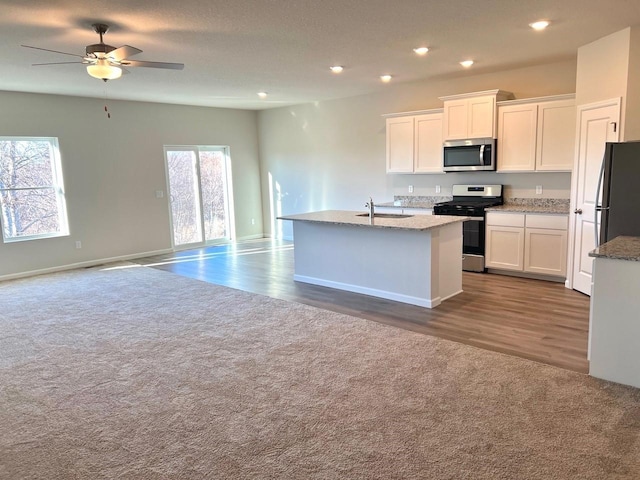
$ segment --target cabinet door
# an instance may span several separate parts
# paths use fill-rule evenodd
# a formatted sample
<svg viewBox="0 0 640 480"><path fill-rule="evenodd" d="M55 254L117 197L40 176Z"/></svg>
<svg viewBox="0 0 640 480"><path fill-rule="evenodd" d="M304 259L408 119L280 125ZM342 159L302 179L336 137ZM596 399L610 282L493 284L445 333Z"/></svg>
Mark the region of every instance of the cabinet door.
<svg viewBox="0 0 640 480"><path fill-rule="evenodd" d="M444 102L443 122L443 139L447 140L464 139L468 138L468 99L462 99L460 100L452 100Z"/></svg>
<svg viewBox="0 0 640 480"><path fill-rule="evenodd" d="M387 158L386 171L390 173L409 173L413 172L414 145L414 116L404 117L388 118L386 121L386 156Z"/></svg>
<svg viewBox="0 0 640 480"><path fill-rule="evenodd" d="M415 116L414 152L414 171L417 173L443 173L443 167L442 120L443 116L441 113L429 114Z"/></svg>
<svg viewBox="0 0 640 480"><path fill-rule="evenodd" d="M495 138L495 110L496 100L495 96L480 96L468 99L468 114L467 138Z"/></svg>
<svg viewBox="0 0 640 480"><path fill-rule="evenodd" d="M527 228L525 235L525 248L524 271L529 272L549 275L562 276L566 276L567 242L567 230L557 230L533 228Z"/></svg>
<svg viewBox="0 0 640 480"><path fill-rule="evenodd" d="M497 171L534 171L536 158L537 104L516 105L502 106L498 108L498 142Z"/></svg>
<svg viewBox="0 0 640 480"><path fill-rule="evenodd" d="M524 243L524 228L517 227L497 226L486 226L486 233L485 261L486 267L518 271L523 271Z"/></svg>
<svg viewBox="0 0 640 480"><path fill-rule="evenodd" d="M571 171L573 167L575 151L576 109L574 100L561 100L540 103L538 109L538 130L536 164L536 169L540 171Z"/></svg>

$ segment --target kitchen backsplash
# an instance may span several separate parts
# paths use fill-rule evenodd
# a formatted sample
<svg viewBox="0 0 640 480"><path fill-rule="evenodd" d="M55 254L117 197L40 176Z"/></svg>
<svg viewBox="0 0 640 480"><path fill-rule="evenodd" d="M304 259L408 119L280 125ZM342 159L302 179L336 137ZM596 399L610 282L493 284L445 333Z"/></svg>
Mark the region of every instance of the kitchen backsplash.
<svg viewBox="0 0 640 480"><path fill-rule="evenodd" d="M569 209L570 205L570 199L546 198L504 198L504 203L509 204L526 206L547 207L559 207Z"/></svg>
<svg viewBox="0 0 640 480"><path fill-rule="evenodd" d="M509 205L528 207L547 207L570 210L570 200L559 198L534 198L504 197L504 204ZM397 206L430 208L433 204L451 200L453 197L444 195L438 196L404 195L394 195L394 204Z"/></svg>
<svg viewBox="0 0 640 480"><path fill-rule="evenodd" d="M404 206L421 206L427 204L427 205L452 200L452 196L444 196L440 195L436 196L429 196L411 195L407 196L401 195L394 195L394 202L401 202L400 204Z"/></svg>

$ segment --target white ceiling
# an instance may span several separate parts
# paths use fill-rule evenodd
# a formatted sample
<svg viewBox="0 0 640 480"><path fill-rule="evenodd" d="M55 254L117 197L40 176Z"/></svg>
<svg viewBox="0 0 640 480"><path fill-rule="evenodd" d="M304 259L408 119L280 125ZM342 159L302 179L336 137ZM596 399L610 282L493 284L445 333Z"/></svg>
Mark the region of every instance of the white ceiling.
<svg viewBox="0 0 640 480"><path fill-rule="evenodd" d="M383 72L394 75L393 83L456 75L470 75L575 57L578 47L629 26L640 24L640 0L225 0L28 0L0 0L0 56L2 60L0 90L58 94L234 108L261 109L357 95L389 88L378 80ZM90 25L98 21L111 25L104 42L117 47L127 43L144 51L133 59L185 63L184 71L132 68L130 74L106 84L87 75L83 65L30 66L34 63L69 61L72 57L20 47L24 44L84 55L84 46L99 42ZM538 19L551 19L552 26L542 33L532 31L527 24ZM415 56L411 48L424 45L432 50L424 57ZM477 62L470 70L463 71L458 62L469 57ZM338 63L346 68L341 75L332 74L328 67ZM270 92L266 101L256 97L258 91Z"/></svg>

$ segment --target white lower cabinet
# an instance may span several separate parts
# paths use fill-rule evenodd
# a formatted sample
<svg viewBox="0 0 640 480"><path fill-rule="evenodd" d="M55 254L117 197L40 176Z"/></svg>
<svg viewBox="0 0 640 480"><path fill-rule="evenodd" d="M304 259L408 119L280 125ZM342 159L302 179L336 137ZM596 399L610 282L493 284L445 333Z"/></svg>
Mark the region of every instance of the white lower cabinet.
<svg viewBox="0 0 640 480"><path fill-rule="evenodd" d="M486 264L487 268L515 271L561 277L566 276L567 242L568 215L531 214L488 212L486 230Z"/></svg>
<svg viewBox="0 0 640 480"><path fill-rule="evenodd" d="M514 213L494 214L488 211L487 216L486 233L485 264L487 268L496 268L508 270L523 271L524 259L524 232L525 218L524 214L512 214Z"/></svg>

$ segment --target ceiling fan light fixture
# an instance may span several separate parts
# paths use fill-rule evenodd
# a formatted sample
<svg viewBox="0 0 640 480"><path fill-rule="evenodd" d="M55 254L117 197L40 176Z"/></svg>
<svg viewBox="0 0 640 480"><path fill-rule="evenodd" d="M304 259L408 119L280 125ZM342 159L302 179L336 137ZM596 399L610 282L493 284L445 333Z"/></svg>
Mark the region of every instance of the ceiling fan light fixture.
<svg viewBox="0 0 640 480"><path fill-rule="evenodd" d="M96 63L91 65L87 65L87 71L89 75L95 78L100 79L105 81L120 78L122 74L122 69L117 66L111 65L107 59L98 59Z"/></svg>

